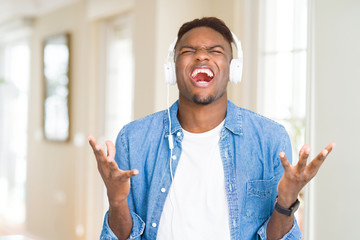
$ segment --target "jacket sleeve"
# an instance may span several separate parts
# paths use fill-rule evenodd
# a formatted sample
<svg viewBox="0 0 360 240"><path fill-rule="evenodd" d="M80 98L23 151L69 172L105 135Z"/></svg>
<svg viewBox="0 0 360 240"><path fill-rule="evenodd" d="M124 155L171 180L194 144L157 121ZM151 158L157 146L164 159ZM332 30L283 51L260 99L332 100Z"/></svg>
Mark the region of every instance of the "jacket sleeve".
<svg viewBox="0 0 360 240"><path fill-rule="evenodd" d="M276 186L273 187L276 189L278 183L283 174L284 171L280 160L279 153L284 151L286 155L289 162L292 163L292 152L291 143L288 135L285 129L283 128L281 139L281 144L280 142L279 147L276 151L274 157L274 169L276 181L275 182ZM294 218L294 222L292 227L289 232L282 237L281 240L299 240L302 238L302 234L300 229L297 223L296 218ZM266 240L267 238L266 232L267 230L267 226L270 219L270 216L260 228L257 233L260 239L262 240Z"/></svg>
<svg viewBox="0 0 360 240"><path fill-rule="evenodd" d="M115 146L116 146L116 151L115 160L121 170L130 170L129 155L127 149L127 144L125 135L126 125L120 132L117 138ZM129 239L133 239L140 240L145 228L145 223L138 214L135 213L134 209L134 202L132 198L131 190L130 188L130 193L127 198L131 216L133 223L132 230ZM109 226L108 221L108 211L104 218L103 228L100 237L101 240L114 240L118 239L112 231Z"/></svg>
<svg viewBox="0 0 360 240"><path fill-rule="evenodd" d="M139 216L135 213L131 211L131 215L133 220L133 224L132 231L128 239L136 240L140 240L141 238L141 234L142 234L144 230L145 224ZM109 226L108 221L108 212L107 212L104 219L103 228L100 237L101 240L116 240L118 239L114 233L112 231Z"/></svg>
<svg viewBox="0 0 360 240"><path fill-rule="evenodd" d="M294 218L294 223L292 227L288 233L283 236L280 240L299 240L302 238L302 234L300 229L297 223L296 218ZM261 227L258 231L257 233L261 240L266 240L267 238L266 232L267 230L267 225L270 219L269 217L267 220Z"/></svg>

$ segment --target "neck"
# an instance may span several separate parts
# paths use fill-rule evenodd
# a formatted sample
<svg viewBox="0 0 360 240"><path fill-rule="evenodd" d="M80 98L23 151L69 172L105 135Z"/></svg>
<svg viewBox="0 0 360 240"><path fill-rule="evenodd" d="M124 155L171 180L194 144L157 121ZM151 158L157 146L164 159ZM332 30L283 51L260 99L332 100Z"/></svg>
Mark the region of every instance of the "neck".
<svg viewBox="0 0 360 240"><path fill-rule="evenodd" d="M200 133L208 131L215 128L217 126L225 119L227 107L227 98L226 93L223 97L207 105L201 105L187 100L179 96L179 103L178 118L182 128L189 132L196 133Z"/></svg>

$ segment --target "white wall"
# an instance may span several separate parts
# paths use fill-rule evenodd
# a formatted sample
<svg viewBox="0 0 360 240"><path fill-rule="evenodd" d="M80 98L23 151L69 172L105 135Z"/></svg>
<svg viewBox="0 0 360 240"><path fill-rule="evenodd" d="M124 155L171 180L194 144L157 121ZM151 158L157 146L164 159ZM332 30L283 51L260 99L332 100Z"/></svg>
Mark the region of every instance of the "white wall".
<svg viewBox="0 0 360 240"><path fill-rule="evenodd" d="M357 151L360 145L360 97L359 93L360 85L360 0L313 0L312 4L314 13L312 25L313 29L313 77L312 113L311 117L312 123L313 152L318 152L331 141L335 141L337 145L318 173L311 190L314 199L313 210L313 216L310 220L311 224L312 240L319 240L358 239L358 230L360 211L358 205L360 197L360 190L359 186L360 180L360 158Z"/></svg>
<svg viewBox="0 0 360 240"><path fill-rule="evenodd" d="M70 239L83 238L83 234L76 235L76 226L85 226L86 214L86 190L85 179L89 162L85 154L88 150L85 138L89 128L88 113L89 106L88 101L91 89L89 84L87 59L88 50L87 31L86 14L84 2L82 1L74 4L40 16L35 19L32 42L31 75L29 109L28 153L26 195L26 211L27 231L41 239ZM42 45L44 38L66 32L71 33L71 61L70 104L71 134L69 142L55 142L47 141L42 137L43 115L43 96L44 90L42 70ZM79 145L74 144L75 136L83 143Z"/></svg>

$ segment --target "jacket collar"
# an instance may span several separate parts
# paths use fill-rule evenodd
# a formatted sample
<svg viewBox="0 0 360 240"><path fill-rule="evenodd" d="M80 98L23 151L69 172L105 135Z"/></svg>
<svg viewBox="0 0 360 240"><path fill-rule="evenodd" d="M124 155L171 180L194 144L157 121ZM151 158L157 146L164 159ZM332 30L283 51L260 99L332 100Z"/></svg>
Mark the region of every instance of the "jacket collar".
<svg viewBox="0 0 360 240"><path fill-rule="evenodd" d="M170 107L169 112L170 110L171 126L171 134L173 134L178 131L182 129L177 117L178 107L178 100ZM168 110L165 110L164 118L164 122L165 136L167 137L169 134L169 123Z"/></svg>
<svg viewBox="0 0 360 240"><path fill-rule="evenodd" d="M238 107L229 100L228 99L227 106L227 111L225 119L224 127L230 131L234 134L238 135L242 135L243 134L242 127L242 119L241 108ZM178 109L178 100L169 108L171 120L171 134L173 134L182 129L177 117ZM169 136L169 123L168 112L169 111L165 110L164 118L164 122L165 136Z"/></svg>
<svg viewBox="0 0 360 240"><path fill-rule="evenodd" d="M224 126L226 128L234 134L238 135L242 135L243 134L242 127L242 117L241 108L238 107L229 100L228 99L227 110Z"/></svg>

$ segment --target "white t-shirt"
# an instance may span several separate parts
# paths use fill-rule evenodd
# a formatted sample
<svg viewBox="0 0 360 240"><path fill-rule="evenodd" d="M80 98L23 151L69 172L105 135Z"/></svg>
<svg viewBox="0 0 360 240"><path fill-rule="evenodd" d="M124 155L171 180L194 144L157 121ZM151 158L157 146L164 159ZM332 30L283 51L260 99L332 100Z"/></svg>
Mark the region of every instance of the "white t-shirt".
<svg viewBox="0 0 360 240"><path fill-rule="evenodd" d="M205 133L191 133L184 130L184 138L182 142L182 151L171 188L166 199L161 217L158 231L157 240L187 240L192 239L223 240L230 239L229 218L229 212L225 189L225 185L223 168L219 146L220 132L224 123L224 120L219 126Z"/></svg>

